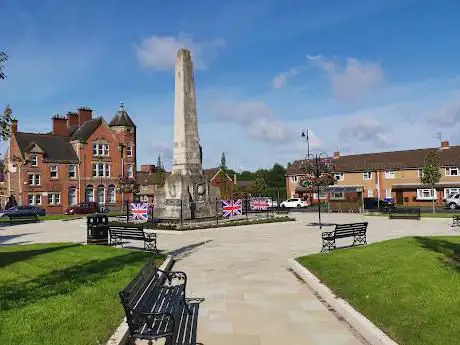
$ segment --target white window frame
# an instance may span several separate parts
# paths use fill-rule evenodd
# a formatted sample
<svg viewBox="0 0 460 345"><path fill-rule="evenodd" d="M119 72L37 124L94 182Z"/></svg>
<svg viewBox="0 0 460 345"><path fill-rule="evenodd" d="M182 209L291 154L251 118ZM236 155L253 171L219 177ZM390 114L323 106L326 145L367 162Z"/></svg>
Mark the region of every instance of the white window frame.
<svg viewBox="0 0 460 345"><path fill-rule="evenodd" d="M368 189L367 192L367 197L374 197L374 190L372 189Z"/></svg>
<svg viewBox="0 0 460 345"><path fill-rule="evenodd" d="M75 164L69 164L68 169L68 178L71 179L76 179L77 177L77 165ZM71 176L71 173L73 173L73 176Z"/></svg>
<svg viewBox="0 0 460 345"><path fill-rule="evenodd" d="M385 193L386 198L392 198L392 189L387 189L386 188Z"/></svg>
<svg viewBox="0 0 460 345"><path fill-rule="evenodd" d="M363 172L363 180L372 180L372 172L368 171L370 172Z"/></svg>
<svg viewBox="0 0 460 345"><path fill-rule="evenodd" d="M41 205L41 194L28 194L28 205ZM32 203L31 201L32 199ZM38 199L38 203L37 201Z"/></svg>
<svg viewBox="0 0 460 345"><path fill-rule="evenodd" d="M50 179L57 179L59 178L58 173L58 166L54 164L52 165L50 165ZM55 176L52 175L55 173Z"/></svg>
<svg viewBox="0 0 460 345"><path fill-rule="evenodd" d="M458 188L444 188L444 197L447 198L451 195L454 194L459 194L460 192L460 187L456 187ZM454 190L455 192L452 191Z"/></svg>
<svg viewBox="0 0 460 345"><path fill-rule="evenodd" d="M427 188L423 188L421 189L417 189L417 200L437 200L437 191L434 189ZM430 196L428 196L424 195L427 191Z"/></svg>
<svg viewBox="0 0 460 345"><path fill-rule="evenodd" d="M52 192L48 192L48 204L51 205L61 205L61 197L60 193Z"/></svg>
<svg viewBox="0 0 460 345"><path fill-rule="evenodd" d="M127 143L127 156L132 157L133 155L133 147L132 143Z"/></svg>
<svg viewBox="0 0 460 345"><path fill-rule="evenodd" d="M460 176L460 169L457 167L447 167L449 168L445 168L445 176ZM456 174L452 174L452 171L456 171Z"/></svg>
<svg viewBox="0 0 460 345"><path fill-rule="evenodd" d="M38 165L38 156L36 155L31 155L31 166L33 167L37 167Z"/></svg>
<svg viewBox="0 0 460 345"><path fill-rule="evenodd" d="M336 180L337 181L343 181L344 179L344 173L334 173L334 177Z"/></svg>
<svg viewBox="0 0 460 345"><path fill-rule="evenodd" d="M134 176L134 171L133 164L127 164L127 177L129 178L133 178Z"/></svg>
<svg viewBox="0 0 460 345"><path fill-rule="evenodd" d="M110 151L109 144L97 143L93 143L93 156L108 156L110 155Z"/></svg>
<svg viewBox="0 0 460 345"><path fill-rule="evenodd" d="M107 203L112 204L116 203L116 187L113 185L109 185L107 189ZM113 199L111 199L111 195L110 191L113 190Z"/></svg>
<svg viewBox="0 0 460 345"><path fill-rule="evenodd" d="M395 179L396 177L396 172L393 170L387 170L389 171L385 171L384 174L385 179Z"/></svg>
<svg viewBox="0 0 460 345"><path fill-rule="evenodd" d="M84 194L84 198L85 202L94 202L95 198L95 194L94 187L93 185L89 185L92 187L90 188L87 187L89 186L85 186ZM88 194L87 191L91 191L91 194ZM87 196L91 196L88 199L87 201Z"/></svg>
<svg viewBox="0 0 460 345"><path fill-rule="evenodd" d="M92 163L92 176L93 178L100 177L110 177L110 163L105 163L100 162L96 163Z"/></svg>
<svg viewBox="0 0 460 345"><path fill-rule="evenodd" d="M41 182L41 178L39 174L28 173L28 185L33 186L40 186ZM31 181L31 177L32 179L32 184Z"/></svg>
<svg viewBox="0 0 460 345"><path fill-rule="evenodd" d="M98 186L97 185L96 190L95 202L104 205L106 202L106 190L105 186ZM102 190L103 192L102 197L102 201L99 200L99 191Z"/></svg>
<svg viewBox="0 0 460 345"><path fill-rule="evenodd" d="M331 198L329 199L334 200L345 200L345 196L344 192L332 192L331 194Z"/></svg>
<svg viewBox="0 0 460 345"><path fill-rule="evenodd" d="M76 187L70 187L68 190L68 201L69 205L76 205L78 203L77 196L77 191ZM70 195L71 197L70 191L72 190L74 194L73 193L74 202L71 202L71 200Z"/></svg>

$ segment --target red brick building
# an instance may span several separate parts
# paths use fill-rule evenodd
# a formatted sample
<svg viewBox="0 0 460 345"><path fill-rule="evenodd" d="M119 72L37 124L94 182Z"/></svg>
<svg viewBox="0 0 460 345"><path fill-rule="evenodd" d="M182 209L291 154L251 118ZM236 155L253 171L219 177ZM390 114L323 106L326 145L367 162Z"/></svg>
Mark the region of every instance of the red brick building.
<svg viewBox="0 0 460 345"><path fill-rule="evenodd" d="M52 117L52 131L44 134L21 132L17 120L12 121L10 142L5 161L5 179L7 195L14 195L19 205L24 204L38 205L46 209L47 213L55 214L63 212L68 206L86 201L92 201L107 205L120 205L125 200L132 199L132 190L131 186L135 185L136 171L136 127L121 103L120 108L109 124L101 117L93 118L92 110L88 108L81 108L76 112L68 112L66 117L58 116Z"/></svg>

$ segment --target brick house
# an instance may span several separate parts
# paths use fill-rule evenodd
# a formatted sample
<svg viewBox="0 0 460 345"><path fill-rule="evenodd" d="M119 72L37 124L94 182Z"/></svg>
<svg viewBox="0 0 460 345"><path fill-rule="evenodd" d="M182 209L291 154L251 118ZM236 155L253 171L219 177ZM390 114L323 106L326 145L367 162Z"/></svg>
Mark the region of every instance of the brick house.
<svg viewBox="0 0 460 345"><path fill-rule="evenodd" d="M443 199L452 193L460 192L460 146L450 146L448 141L443 141L440 148L433 148L375 153L341 156L337 151L334 155L336 185L323 189L324 193L320 193L320 199L341 202L352 199L358 202L361 197L377 197L381 199L390 198L397 204L408 206L429 206L434 198L437 205L443 205ZM428 189L420 183L420 174L423 167L426 154L433 151L437 152L439 160L441 175L441 179L434 192ZM286 172L286 185L288 197L292 197L305 195L306 189L299 184L304 176L301 167L301 161L294 161L288 168ZM313 193L314 201L317 197L316 193Z"/></svg>
<svg viewBox="0 0 460 345"><path fill-rule="evenodd" d="M69 206L86 201L94 201L100 204L121 205L122 201L132 197L132 190L129 186L134 185L136 170L136 127L121 103L120 108L109 124L101 117L93 118L91 108L81 108L76 112L69 112L66 117L60 116L52 116L52 131L44 134L20 132L17 120L12 121L11 136L5 162L5 176L7 195L14 195L19 205L24 204L40 205L50 214L60 214Z"/></svg>

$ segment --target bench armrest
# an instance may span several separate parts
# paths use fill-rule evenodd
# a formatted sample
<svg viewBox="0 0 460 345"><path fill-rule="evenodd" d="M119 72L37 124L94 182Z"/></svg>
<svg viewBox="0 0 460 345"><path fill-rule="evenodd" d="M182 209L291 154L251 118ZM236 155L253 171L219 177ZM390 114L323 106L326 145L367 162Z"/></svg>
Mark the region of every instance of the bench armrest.
<svg viewBox="0 0 460 345"><path fill-rule="evenodd" d="M331 232L323 232L322 234L322 238L328 238L334 236L334 231L329 231Z"/></svg>
<svg viewBox="0 0 460 345"><path fill-rule="evenodd" d="M186 284L187 278L187 276L185 272L179 271L172 271L168 272L161 270L157 268L158 271L166 275L166 276L170 285L175 277L179 282L184 282L184 284Z"/></svg>

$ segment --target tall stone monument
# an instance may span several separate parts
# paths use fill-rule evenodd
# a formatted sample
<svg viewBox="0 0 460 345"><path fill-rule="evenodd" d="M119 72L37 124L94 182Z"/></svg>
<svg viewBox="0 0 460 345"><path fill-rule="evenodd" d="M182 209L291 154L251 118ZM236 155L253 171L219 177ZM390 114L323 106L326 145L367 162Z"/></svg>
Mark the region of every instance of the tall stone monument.
<svg viewBox="0 0 460 345"><path fill-rule="evenodd" d="M180 49L177 54L175 70L175 104L173 160L171 174L167 177L163 188L155 194L154 216L162 218L176 218L191 219L216 216L216 200L219 196L219 190L210 184L204 176L202 166L202 151L199 141L197 121L195 88L193 66L190 50Z"/></svg>

